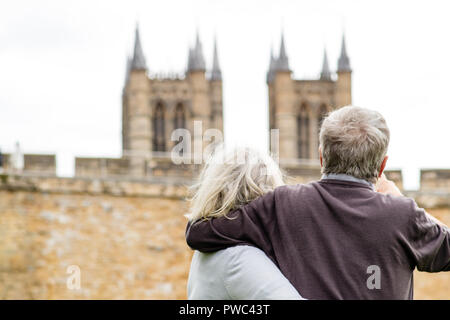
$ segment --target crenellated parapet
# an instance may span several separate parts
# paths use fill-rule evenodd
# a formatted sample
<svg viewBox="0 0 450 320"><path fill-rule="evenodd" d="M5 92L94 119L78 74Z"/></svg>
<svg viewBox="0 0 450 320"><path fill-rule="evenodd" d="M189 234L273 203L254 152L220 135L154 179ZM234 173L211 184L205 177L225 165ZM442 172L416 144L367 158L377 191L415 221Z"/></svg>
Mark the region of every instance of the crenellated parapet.
<svg viewBox="0 0 450 320"><path fill-rule="evenodd" d="M449 192L450 192L450 169L422 169L420 175L420 180L421 190L424 191Z"/></svg>
<svg viewBox="0 0 450 320"><path fill-rule="evenodd" d="M11 154L6 153L2 154L2 158L3 168L5 172L22 172L27 174L46 175L56 175L56 156L53 154L23 154L23 167L19 170L15 169L11 162Z"/></svg>

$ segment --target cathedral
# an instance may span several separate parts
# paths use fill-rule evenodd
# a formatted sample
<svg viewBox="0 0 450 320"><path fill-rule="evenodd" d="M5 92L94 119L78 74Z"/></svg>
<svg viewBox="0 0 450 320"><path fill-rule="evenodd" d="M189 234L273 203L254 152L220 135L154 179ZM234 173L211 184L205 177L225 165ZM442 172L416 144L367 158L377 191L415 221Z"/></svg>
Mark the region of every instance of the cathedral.
<svg viewBox="0 0 450 320"><path fill-rule="evenodd" d="M125 81L122 96L122 158L75 158L75 175L90 177L94 176L105 177L124 176L140 178L151 177L169 177L190 179L198 172L199 166L189 164L175 165L171 159L171 151L183 138L174 138L172 134L175 129L183 128L194 133L194 121L201 121L203 133L209 129L217 129L223 133L223 106L222 77L216 40L212 52L212 60L210 64L206 63L201 40L197 32L195 44L188 49L187 66L183 75L171 76L151 76L142 47L138 26L135 32L134 49L132 55L127 59ZM326 51L324 51L323 64L320 76L316 79L293 79L286 50L283 33L277 58L271 53L267 77L269 109L269 129L279 129L279 139L277 145L271 144L271 151L279 156L280 163L289 173L300 176L316 176L319 171L318 160L318 136L321 120L326 113L334 109L351 103L351 68L343 36L342 45L336 75L330 70Z"/></svg>

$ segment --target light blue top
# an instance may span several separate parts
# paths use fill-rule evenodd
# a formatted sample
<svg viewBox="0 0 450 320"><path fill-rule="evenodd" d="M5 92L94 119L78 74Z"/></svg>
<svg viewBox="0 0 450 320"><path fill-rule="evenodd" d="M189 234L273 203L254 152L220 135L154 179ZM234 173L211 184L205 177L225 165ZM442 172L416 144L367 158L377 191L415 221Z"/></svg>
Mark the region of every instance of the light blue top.
<svg viewBox="0 0 450 320"><path fill-rule="evenodd" d="M300 295L271 260L259 249L251 246L241 245L222 250L212 253L203 253L195 251L192 259L187 288L189 300L198 300L200 299L211 300L299 300L303 299Z"/></svg>

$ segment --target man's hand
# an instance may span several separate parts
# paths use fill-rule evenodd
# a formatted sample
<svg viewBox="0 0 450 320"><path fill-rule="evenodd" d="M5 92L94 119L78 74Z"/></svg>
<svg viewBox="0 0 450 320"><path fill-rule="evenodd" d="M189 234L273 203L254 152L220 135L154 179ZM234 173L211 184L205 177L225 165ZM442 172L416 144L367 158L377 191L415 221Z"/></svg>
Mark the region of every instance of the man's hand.
<svg viewBox="0 0 450 320"><path fill-rule="evenodd" d="M385 175L384 173L383 173L376 183L376 191L380 193L393 195L398 196L403 196L403 195L393 181L388 180Z"/></svg>

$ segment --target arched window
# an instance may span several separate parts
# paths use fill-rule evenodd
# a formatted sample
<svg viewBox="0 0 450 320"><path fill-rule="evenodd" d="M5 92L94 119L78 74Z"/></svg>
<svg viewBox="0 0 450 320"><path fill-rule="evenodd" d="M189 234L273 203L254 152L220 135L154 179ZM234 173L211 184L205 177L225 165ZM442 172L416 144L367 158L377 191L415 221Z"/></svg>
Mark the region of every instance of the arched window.
<svg viewBox="0 0 450 320"><path fill-rule="evenodd" d="M174 129L185 128L186 128L186 120L185 109L182 103L178 103L175 110L174 123Z"/></svg>
<svg viewBox="0 0 450 320"><path fill-rule="evenodd" d="M165 113L164 106L162 102L158 102L155 107L153 115L153 151L166 151L165 132Z"/></svg>
<svg viewBox="0 0 450 320"><path fill-rule="evenodd" d="M297 118L297 141L298 157L302 159L309 159L310 139L310 122L308 108L306 104L302 104L299 112Z"/></svg>
<svg viewBox="0 0 450 320"><path fill-rule="evenodd" d="M318 132L320 132L320 130L323 120L327 114L328 112L328 110L325 104L322 104L319 109L318 116Z"/></svg>

